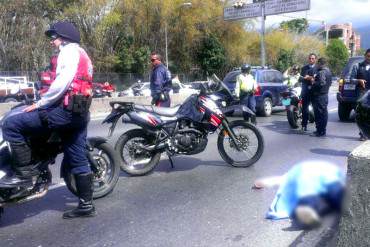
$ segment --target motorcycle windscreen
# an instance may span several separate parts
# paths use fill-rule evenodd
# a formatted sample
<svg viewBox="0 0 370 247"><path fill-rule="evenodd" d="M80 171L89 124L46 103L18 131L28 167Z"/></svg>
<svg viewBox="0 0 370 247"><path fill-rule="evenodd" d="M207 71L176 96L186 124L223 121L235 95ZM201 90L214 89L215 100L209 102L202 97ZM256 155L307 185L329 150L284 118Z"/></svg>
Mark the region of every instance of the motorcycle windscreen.
<svg viewBox="0 0 370 247"><path fill-rule="evenodd" d="M185 101L180 107L177 113L177 115L179 118L183 118L184 117L192 120L196 122L201 122L204 116L204 112L200 111L198 105L198 99L196 95L191 95L193 96L188 97Z"/></svg>

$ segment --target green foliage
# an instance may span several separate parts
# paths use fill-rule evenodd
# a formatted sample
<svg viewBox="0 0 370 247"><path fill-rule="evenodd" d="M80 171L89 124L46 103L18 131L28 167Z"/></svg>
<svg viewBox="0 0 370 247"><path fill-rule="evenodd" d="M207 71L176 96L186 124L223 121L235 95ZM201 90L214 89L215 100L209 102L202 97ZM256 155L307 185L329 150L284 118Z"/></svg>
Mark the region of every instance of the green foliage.
<svg viewBox="0 0 370 247"><path fill-rule="evenodd" d="M328 63L330 67L330 68L334 75L339 75L342 70L344 67L348 59L349 55L348 51L346 47L342 41L338 39L331 39L326 49L326 55L328 59Z"/></svg>
<svg viewBox="0 0 370 247"><path fill-rule="evenodd" d="M289 68L290 66L294 64L294 59L293 61L294 56L294 52L293 50L289 51L282 49L279 52L277 61L276 65L276 69L282 72L283 72Z"/></svg>
<svg viewBox="0 0 370 247"><path fill-rule="evenodd" d="M200 51L198 53L198 60L202 69L205 73L209 75L217 72L221 68L224 66L226 59L225 55L225 51L222 45L217 39L217 38L211 35L209 36L208 36L203 39Z"/></svg>
<svg viewBox="0 0 370 247"><path fill-rule="evenodd" d="M287 30L294 33L299 33L297 34L303 33L307 30L308 26L308 22L307 19L303 18L297 18L299 19L295 19L288 21L284 21L280 23L280 28Z"/></svg>

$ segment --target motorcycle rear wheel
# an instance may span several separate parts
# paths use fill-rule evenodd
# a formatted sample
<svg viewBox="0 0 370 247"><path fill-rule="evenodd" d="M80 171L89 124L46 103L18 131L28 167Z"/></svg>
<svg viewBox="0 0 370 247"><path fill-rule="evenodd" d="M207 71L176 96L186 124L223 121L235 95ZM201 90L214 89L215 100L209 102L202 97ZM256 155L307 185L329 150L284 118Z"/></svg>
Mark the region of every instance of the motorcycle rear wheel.
<svg viewBox="0 0 370 247"><path fill-rule="evenodd" d="M240 151L237 150L235 145L226 130L222 130L219 134L217 143L219 152L223 160L229 164L235 167L248 167L252 165L258 161L262 155L264 148L264 140L262 134L258 128L254 125L245 121L240 120L236 120L229 123L229 127L235 132L236 138L240 141L239 145ZM239 159L237 160L233 157L231 157L232 153L240 154L241 153L246 154L251 153L251 157ZM253 140L256 142L256 146L251 145ZM243 130L243 132L240 131Z"/></svg>
<svg viewBox="0 0 370 247"><path fill-rule="evenodd" d="M154 144L152 138L144 130L140 129L134 129L128 131L120 136L115 146L115 150L118 152L121 159L121 169L127 173L133 176L141 176L146 174L152 171L156 166L159 162L162 153L153 151L154 152L145 151L137 147L141 145L145 145Z"/></svg>
<svg viewBox="0 0 370 247"><path fill-rule="evenodd" d="M107 143L102 143L93 147L92 156L99 166L98 169L100 170L96 173L94 173L93 180L93 198L97 199L105 196L112 192L118 180L120 173L120 167L119 158L115 151L111 145ZM63 172L64 176L63 177L67 187L74 195L78 196L75 179L72 173L66 170ZM65 166L64 169L68 169Z"/></svg>

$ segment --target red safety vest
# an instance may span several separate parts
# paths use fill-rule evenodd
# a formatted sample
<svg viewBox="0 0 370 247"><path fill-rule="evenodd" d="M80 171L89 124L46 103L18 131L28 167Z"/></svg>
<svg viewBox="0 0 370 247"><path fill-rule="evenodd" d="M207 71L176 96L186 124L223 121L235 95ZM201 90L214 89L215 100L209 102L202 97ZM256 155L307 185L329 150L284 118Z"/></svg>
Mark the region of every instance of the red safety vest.
<svg viewBox="0 0 370 247"><path fill-rule="evenodd" d="M81 48L79 48L80 53L80 57L76 74L73 80L67 93L68 94L70 95L81 94L85 96L92 96L92 92L93 68L92 63L89 57L85 51Z"/></svg>

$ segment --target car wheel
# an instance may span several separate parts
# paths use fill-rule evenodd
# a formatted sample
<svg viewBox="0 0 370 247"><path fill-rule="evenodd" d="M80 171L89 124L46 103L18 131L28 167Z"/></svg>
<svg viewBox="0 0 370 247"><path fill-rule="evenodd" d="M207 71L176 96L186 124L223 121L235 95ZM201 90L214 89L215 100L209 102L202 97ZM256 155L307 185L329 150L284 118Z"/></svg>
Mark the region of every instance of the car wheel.
<svg viewBox="0 0 370 247"><path fill-rule="evenodd" d="M350 114L352 110L352 108L350 104L342 103L338 103L338 112L339 120L342 121L348 121L350 116Z"/></svg>
<svg viewBox="0 0 370 247"><path fill-rule="evenodd" d="M8 98L7 98L3 101L6 103L18 102L16 98L10 97Z"/></svg>
<svg viewBox="0 0 370 247"><path fill-rule="evenodd" d="M267 117L271 116L272 112L272 107L273 107L271 98L267 97L265 99L264 97L263 103L259 111L259 114L263 116Z"/></svg>

